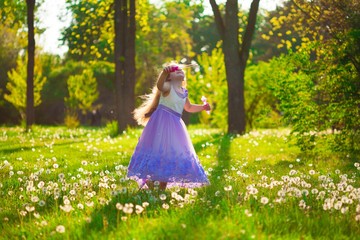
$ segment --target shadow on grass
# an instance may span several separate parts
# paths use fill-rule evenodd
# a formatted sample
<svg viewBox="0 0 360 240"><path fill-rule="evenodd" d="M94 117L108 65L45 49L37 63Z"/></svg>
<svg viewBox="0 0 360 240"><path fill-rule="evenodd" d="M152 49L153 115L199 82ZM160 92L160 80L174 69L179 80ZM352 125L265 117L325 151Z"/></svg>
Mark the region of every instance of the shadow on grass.
<svg viewBox="0 0 360 240"><path fill-rule="evenodd" d="M221 135L221 133L217 139L216 138L215 144L216 142L218 146L217 157L217 164L211 174L210 181L214 183L218 183L219 181L219 177L221 180L226 171L228 171L230 167L231 163L230 150L231 144L231 140L232 136L230 135ZM218 184L213 184L216 185Z"/></svg>
<svg viewBox="0 0 360 240"><path fill-rule="evenodd" d="M43 149L44 147L44 145L34 145L36 146L22 147L18 147L8 148L0 149L0 154L10 154L22 151L32 151L33 147L35 149L39 148ZM85 140L78 141L70 140L68 141L64 141L60 143L54 143L53 146L54 147L70 145L80 143L85 142Z"/></svg>

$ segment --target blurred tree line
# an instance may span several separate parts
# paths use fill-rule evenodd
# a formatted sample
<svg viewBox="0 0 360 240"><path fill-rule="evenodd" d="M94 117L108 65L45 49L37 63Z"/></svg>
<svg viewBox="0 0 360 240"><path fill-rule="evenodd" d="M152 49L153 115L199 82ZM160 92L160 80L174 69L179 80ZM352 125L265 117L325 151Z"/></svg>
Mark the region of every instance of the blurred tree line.
<svg viewBox="0 0 360 240"><path fill-rule="evenodd" d="M304 150L315 148L317 140L323 137L327 130L332 130L331 138L334 148L341 148L337 143L344 143L350 150L359 149L359 111L360 105L359 88L360 24L359 1L323 0L310 1L300 0L288 0L271 13L261 9L257 15L257 19L245 75L245 106L247 130L291 125L294 137ZM41 69L34 71L45 80L41 89L41 102L36 109L36 124L63 124L65 119L67 125L87 124L104 125L115 119L114 64L114 0L97 1L93 0L68 0L65 5L72 17L71 25L62 31L62 41L69 46L69 50L63 58L36 50L35 62ZM226 128L228 112L227 108L228 94L221 37L216 29L214 15L204 13L203 1L184 0L186 1L168 0L159 6L151 3L147 0L137 0L136 5L136 76L135 97L149 92L164 63L174 60L183 63L197 62L200 66L186 71L191 102L199 102L202 95L206 96L213 107L211 115L204 113L191 115L187 120L191 123L206 123L215 127ZM13 71L20 68L18 63L25 60L26 32L24 28L26 7L22 1L12 1L6 0L0 3L0 64L0 124L18 124L21 119L20 111L4 97L10 95ZM244 32L248 19L248 11L240 10L238 14L240 34ZM73 83L75 78L85 86L76 87ZM220 14L225 15L225 5L219 5ZM79 102L87 100L88 107L84 108ZM96 92L83 90L95 88L96 83ZM42 29L36 28L37 34L41 34ZM141 102L138 97L136 105Z"/></svg>

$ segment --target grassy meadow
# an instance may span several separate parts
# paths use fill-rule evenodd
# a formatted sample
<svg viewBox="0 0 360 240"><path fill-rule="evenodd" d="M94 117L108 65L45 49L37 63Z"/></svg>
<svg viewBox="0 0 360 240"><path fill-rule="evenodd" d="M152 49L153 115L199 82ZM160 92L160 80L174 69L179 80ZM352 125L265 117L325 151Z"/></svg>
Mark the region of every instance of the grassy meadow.
<svg viewBox="0 0 360 240"><path fill-rule="evenodd" d="M140 190L135 182L126 178L127 166L142 129L129 129L120 136L111 139L108 128L81 128L70 130L63 127L34 126L33 131L26 133L19 127L0 127L0 238L5 239L358 239L360 235L360 160L354 156L333 153L325 147L320 147L315 154L304 154L289 141L289 129L253 131L243 136L229 136L216 129L210 129L203 126L189 126L189 133L200 160L210 178L211 186L195 189Z"/></svg>

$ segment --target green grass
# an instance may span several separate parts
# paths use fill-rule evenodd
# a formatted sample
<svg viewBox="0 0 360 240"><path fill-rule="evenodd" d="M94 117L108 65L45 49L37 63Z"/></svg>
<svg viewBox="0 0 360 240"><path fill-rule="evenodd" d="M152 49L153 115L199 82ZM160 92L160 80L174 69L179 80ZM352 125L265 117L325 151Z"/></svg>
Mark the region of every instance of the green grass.
<svg viewBox="0 0 360 240"><path fill-rule="evenodd" d="M129 129L119 137L111 138L106 128L69 130L63 127L47 127L35 126L32 132L24 133L21 128L0 127L0 224L1 238L6 239L24 238L29 239L356 239L360 234L360 174L359 159L348 155L334 154L324 146L318 146L317 154L304 154L290 142L288 129L255 131L243 136L229 136L216 129L209 129L202 126L189 126L189 133L201 162L208 174L212 185L197 189L168 189L164 192L159 191L139 190L136 183L125 178L128 163L142 129Z"/></svg>

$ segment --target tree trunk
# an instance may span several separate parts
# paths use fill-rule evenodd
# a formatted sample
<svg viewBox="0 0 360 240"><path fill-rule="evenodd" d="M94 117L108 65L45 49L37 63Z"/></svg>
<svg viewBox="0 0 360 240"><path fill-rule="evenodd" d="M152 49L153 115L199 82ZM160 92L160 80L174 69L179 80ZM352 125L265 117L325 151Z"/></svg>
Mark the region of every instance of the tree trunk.
<svg viewBox="0 0 360 240"><path fill-rule="evenodd" d="M239 134L244 134L246 129L245 99L244 98L244 81L246 65L249 55L252 37L255 29L256 17L260 0L253 0L249 14L249 18L245 33L244 33L241 47L238 39L239 33L238 4L238 0L229 0L226 2L225 13L225 21L223 21L219 8L215 0L210 0L210 3L214 12L215 22L222 40L223 40L223 48L227 81L228 89L228 133Z"/></svg>
<svg viewBox="0 0 360 240"><path fill-rule="evenodd" d="M121 15L121 10L123 2L123 0L114 0L114 8L115 12L114 16L115 24L114 22L115 32L115 41L114 39L115 44L114 48L115 60L115 98L116 104L115 102L116 110L116 118L118 122L118 126L119 132L124 128L122 125L121 120L121 116L122 116L121 112L123 111L122 104L123 95L122 86L122 75L123 67L122 50L123 42L121 38L125 34L122 32L121 25L121 20L122 22Z"/></svg>
<svg viewBox="0 0 360 240"><path fill-rule="evenodd" d="M246 123L245 119L244 94L244 75L241 68L242 67L239 54L239 45L238 34L239 30L238 9L238 5L237 0L227 0L225 9L226 13L225 18L226 27L224 33L223 45L223 49L225 61L225 65L228 88L228 133L237 133L241 134L245 133L245 129Z"/></svg>
<svg viewBox="0 0 360 240"><path fill-rule="evenodd" d="M125 130L128 125L135 125L135 122L132 118L132 114L135 104L134 92L135 86L135 0L114 0L115 14L114 18L115 22L115 87L116 113L118 124L118 128L120 133ZM127 11L129 7L130 11Z"/></svg>
<svg viewBox="0 0 360 240"><path fill-rule="evenodd" d="M35 114L34 113L34 66L35 50L34 27L34 16L35 0L27 0L27 14L28 36L28 52L27 75L27 80L26 103L26 129L29 129L34 123Z"/></svg>
<svg viewBox="0 0 360 240"><path fill-rule="evenodd" d="M126 114L127 124L133 126L137 125L133 117L132 112L135 107L135 74L136 70L135 57L135 38L136 34L135 13L136 15L135 6L135 1L129 0L129 6L128 25L126 35L125 64L125 94Z"/></svg>

